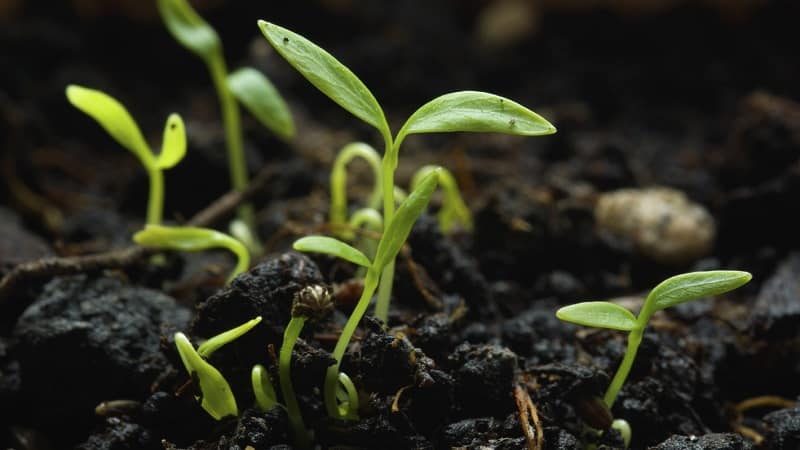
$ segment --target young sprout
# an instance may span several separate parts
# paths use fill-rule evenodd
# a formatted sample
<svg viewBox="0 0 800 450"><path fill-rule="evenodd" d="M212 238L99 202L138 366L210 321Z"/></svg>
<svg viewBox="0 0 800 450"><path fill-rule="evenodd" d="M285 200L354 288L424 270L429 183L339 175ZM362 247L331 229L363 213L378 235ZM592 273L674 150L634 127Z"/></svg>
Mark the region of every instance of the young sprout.
<svg viewBox="0 0 800 450"><path fill-rule="evenodd" d="M144 230L137 232L133 238L136 243L147 247L162 248L186 251L197 251L222 247L228 249L236 255L238 262L226 281L229 282L249 268L250 258L249 252L241 242L225 234L212 229L192 227L171 227L156 225L147 225Z"/></svg>
<svg viewBox="0 0 800 450"><path fill-rule="evenodd" d="M613 405L617 396L631 369L648 322L655 312L686 302L721 294L735 289L750 281L751 274L740 271L719 270L711 271L686 273L669 278L658 285L648 294L637 318L624 307L609 302L597 301L578 303L560 308L556 313L559 319L581 325L629 332L627 348L623 359L604 396L604 401L610 409Z"/></svg>
<svg viewBox="0 0 800 450"><path fill-rule="evenodd" d="M327 369L324 388L324 399L327 411L331 417L343 419L357 419L357 404L351 391L341 380L350 380L341 377L339 369L346 349L358 324L364 315L386 266L395 258L408 236L414 223L427 206L439 180L438 171L433 171L421 181L415 190L401 203L392 221L386 226L378 245L376 255L372 261L360 251L349 245L334 238L319 236L308 236L295 241L293 247L299 251L323 253L339 257L367 269L362 294L341 332L333 353L337 363ZM347 399L346 403L341 401Z"/></svg>
<svg viewBox="0 0 800 450"><path fill-rule="evenodd" d="M441 168L439 177L439 182L442 188L444 195L443 203L438 215L438 220L441 231L446 234L452 232L458 225L467 231L472 231L473 227L472 215L462 198L456 180L448 170ZM437 168L437 166L426 165L419 169L412 178L411 185L411 190L419 183L424 176Z"/></svg>
<svg viewBox="0 0 800 450"><path fill-rule="evenodd" d="M167 118L160 153L155 155L144 138L138 126L124 106L115 99L100 91L70 84L66 89L66 96L71 104L94 119L120 144L132 152L140 161L148 173L150 184L149 197L147 209L147 224L159 224L162 220L164 196L163 170L173 167L182 160L186 152L186 137L184 124L180 116L174 113Z"/></svg>
<svg viewBox="0 0 800 450"><path fill-rule="evenodd" d="M264 412L268 411L278 404L277 399L271 379L265 367L261 363L253 366L251 373L251 382L258 407Z"/></svg>
<svg viewBox="0 0 800 450"><path fill-rule="evenodd" d="M339 226L343 230L337 234L344 240L351 240L355 237L352 231L344 229L343 225L347 222L347 197L346 193L347 179L346 166L354 159L359 157L365 160L372 170L374 178L374 187L367 203L368 207L373 210L380 208L381 198L381 163L380 157L373 147L361 142L355 142L347 145L340 150L334 162L330 178L330 196L331 200L330 215L330 222L334 227Z"/></svg>
<svg viewBox="0 0 800 450"><path fill-rule="evenodd" d="M310 319L315 320L321 320L331 313L334 307L330 290L320 285L311 285L302 289L295 294L291 311L291 319L285 330L283 341L279 355L279 372L280 384L289 420L297 447L310 448L310 436L305 427L293 387L291 376L291 360L293 349L306 321Z"/></svg>
<svg viewBox="0 0 800 450"><path fill-rule="evenodd" d="M379 131L384 141L384 152L381 167L384 225L390 228L395 216L394 187L394 172L397 167L400 147L405 138L412 134L447 132L492 132L530 136L545 135L555 133L556 129L541 116L513 101L493 94L475 91L452 92L432 100L416 110L407 120L397 134L393 136L383 110L371 92L353 72L327 52L307 39L291 31L274 24L261 20L257 22L265 37L276 50L280 54L315 87L344 109ZM387 317L388 307L394 275L394 258L384 266L380 282L388 286L379 295L376 316L385 321Z"/></svg>
<svg viewBox="0 0 800 450"><path fill-rule="evenodd" d="M217 94L222 113L228 153L230 176L234 189L242 191L247 186L248 176L242 141L242 133L237 99L266 127L282 139L287 140L294 136L295 128L291 115L285 102L272 84L263 74L252 68L246 67L229 74L223 54L221 40L216 32L191 6L186 0L158 0L158 8L168 30L179 43L202 59L207 67ZM252 230L255 225L254 213L251 205L245 204L239 208L239 218Z"/></svg>
<svg viewBox="0 0 800 450"><path fill-rule="evenodd" d="M196 350L186 336L180 332L175 333L174 338L179 355L187 371L193 379L197 381L202 396L196 396L197 400L201 401L201 405L214 419L220 420L226 416L238 416L238 410L235 398L227 381L218 370L206 361L212 353L222 346L231 342L251 329L263 319L259 316L242 325L213 337L204 343Z"/></svg>

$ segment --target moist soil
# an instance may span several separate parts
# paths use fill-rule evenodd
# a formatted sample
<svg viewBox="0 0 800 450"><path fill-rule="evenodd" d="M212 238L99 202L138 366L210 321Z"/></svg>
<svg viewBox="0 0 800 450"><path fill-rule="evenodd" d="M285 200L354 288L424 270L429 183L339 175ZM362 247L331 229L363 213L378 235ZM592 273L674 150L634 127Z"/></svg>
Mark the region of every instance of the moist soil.
<svg viewBox="0 0 800 450"><path fill-rule="evenodd" d="M140 255L136 264L29 277L0 293L0 447L19 449L284 449L293 445L284 409L257 410L248 378L253 364L263 364L273 375L294 295L309 284L331 287L337 309L328 320L307 323L292 357L293 382L305 421L320 448L448 449L452 448L543 449L623 448L619 433L607 430L612 417L627 419L633 431L632 449L799 449L800 433L800 216L794 213L800 191L800 95L796 5L792 1L664 2L646 9L634 2L412 1L377 2L354 0L264 4L256 2L206 2L201 12L220 30L230 66L252 65L264 71L288 100L300 133L290 144L275 139L244 112L246 149L252 173L266 166L270 176L252 196L265 249L249 271L224 284L233 260L223 253ZM135 160L65 100L64 87L71 82L102 89L126 104L148 138L157 143L164 118L174 110L184 115L189 135L188 157L166 175L166 220L180 224L229 190L223 136L215 96L202 64L170 39L148 3L76 2L53 6L21 1L0 10L0 165L0 276L39 258L99 254L131 246L130 235L142 226L148 180ZM440 198L415 226L399 259L388 323L366 314L341 365L358 388L360 421L328 419L319 393L334 343L361 290L358 272L346 262L289 251L294 238L326 231L328 169L338 148L352 140L380 143L379 136L318 93L271 50L254 25L262 17L315 40L354 70L382 103L395 130L417 106L447 91L474 89L496 92L531 107L559 127L557 135L535 138L466 134L415 136L403 147L397 179L403 187L422 164L440 164L452 170L474 215L475 230L441 234L435 216ZM635 311L651 286L676 273L721 268L748 270L753 282L730 294L681 305L653 317L631 373L610 413L600 401L626 347L624 333L589 329L560 322L553 314L558 307L582 300L611 299ZM210 358L232 385L241 415L215 421L200 408L193 383L181 365L172 336L182 330L196 343L261 314L263 322ZM372 183L365 165L352 164L351 205L362 203ZM526 17L522 31L496 17ZM225 231L227 218L212 224Z"/></svg>

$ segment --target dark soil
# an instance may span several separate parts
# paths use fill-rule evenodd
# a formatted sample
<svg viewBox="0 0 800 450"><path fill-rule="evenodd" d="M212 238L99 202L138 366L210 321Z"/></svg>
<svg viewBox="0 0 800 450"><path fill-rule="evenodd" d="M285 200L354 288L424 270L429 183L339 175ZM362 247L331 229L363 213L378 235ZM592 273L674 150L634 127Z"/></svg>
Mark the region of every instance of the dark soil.
<svg viewBox="0 0 800 450"><path fill-rule="evenodd" d="M660 1L661 8L630 2L344 0L297 2L197 2L222 36L230 66L252 65L264 71L289 101L300 133L290 144L277 140L244 112L246 148L252 173L269 166L270 180L252 196L266 249L250 270L223 286L231 260L225 253L170 254L155 266L145 254L137 263L67 275L39 274L0 292L0 447L18 449L284 449L293 443L284 409L257 410L248 378L253 364L263 364L274 375L294 293L316 283L333 288L337 309L330 319L306 324L292 356L293 381L304 419L320 448L528 449L520 407L530 397L544 449L622 448L618 432L593 433L621 417L631 423L634 449L800 449L800 216L794 213L800 193L800 43L795 32L799 8L793 1ZM228 191L228 174L217 104L203 65L167 35L149 2L66 2L56 6L21 0L0 4L0 274L39 258L96 254L126 248L144 218L147 178L135 159L65 101L64 86L75 82L107 91L127 106L148 138L157 143L165 116L176 110L186 119L190 145L187 159L166 174L166 220L180 224ZM432 211L419 219L399 259L388 323L365 316L341 365L359 390L360 421L340 422L326 417L320 387L338 335L362 288L352 265L331 258L288 251L295 237L326 231L328 171L336 151L352 139L378 143L380 137L318 93L267 46L254 24L262 17L314 39L354 70L381 102L394 129L420 104L445 92L467 89L493 91L531 107L559 127L557 135L535 138L464 134L411 137L404 146L396 178L403 187L422 164L439 163L453 171L475 218L475 231L442 235ZM611 412L600 400L626 348L624 333L586 329L561 322L553 314L559 306L583 300L611 299L636 311L649 287L675 273L720 268L751 271L753 282L730 294L679 306L656 315L646 333L632 372ZM241 415L216 422L203 411L174 346L173 333L183 331L196 343L260 315L264 321L210 358L231 384ZM351 204L357 205L372 183L364 167L353 164ZM504 9L530 26L517 34L512 25L491 22ZM651 205L670 198L653 218L639 212L643 196ZM610 201L622 212L608 218L598 211Z"/></svg>

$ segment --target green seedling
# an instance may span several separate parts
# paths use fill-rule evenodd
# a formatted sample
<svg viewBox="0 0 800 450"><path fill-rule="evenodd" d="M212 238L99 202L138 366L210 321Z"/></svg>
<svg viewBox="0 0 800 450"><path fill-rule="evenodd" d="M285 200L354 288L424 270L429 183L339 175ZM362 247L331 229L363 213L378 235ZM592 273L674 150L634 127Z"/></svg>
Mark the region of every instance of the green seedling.
<svg viewBox="0 0 800 450"><path fill-rule="evenodd" d="M445 234L453 232L458 226L467 231L472 231L473 227L472 215L463 200L456 181L452 174L444 168L440 168L439 175L439 183L443 191L444 196L441 209L438 213L437 217L441 231ZM421 168L416 172L412 178L411 185L412 190L426 175L438 167L429 165Z"/></svg>
<svg viewBox="0 0 800 450"><path fill-rule="evenodd" d="M229 282L249 268L250 255L246 247L239 241L225 234L212 229L192 227L171 227L156 225L147 225L144 230L137 232L133 238L136 243L147 247L188 251L199 251L214 248L226 248L235 254L237 258L237 264L227 280Z"/></svg>
<svg viewBox="0 0 800 450"><path fill-rule="evenodd" d="M332 417L342 419L357 419L358 406L353 393L355 389L350 390L341 380L349 380L340 376L340 368L343 356L358 324L364 315L386 266L394 260L408 236L414 223L427 206L439 180L438 171L433 171L421 181L415 190L400 204L392 221L387 224L378 245L376 254L372 262L365 254L353 247L335 238L320 236L308 236L295 241L293 247L299 251L323 253L338 257L366 268L363 292L341 333L333 352L336 363L327 369L324 388L324 400L328 414Z"/></svg>
<svg viewBox="0 0 800 450"><path fill-rule="evenodd" d="M264 412L268 411L278 404L272 381L267 370L263 365L258 364L253 367L251 374L251 382L257 404L260 409Z"/></svg>
<svg viewBox="0 0 800 450"><path fill-rule="evenodd" d="M646 327L650 319L655 312L683 303L724 293L740 287L750 281L751 274L740 271L719 270L711 271L686 273L669 278L658 285L648 294L637 318L624 307L609 302L595 301L579 303L560 308L556 314L559 319L581 325L629 332L627 348L623 359L604 396L604 401L610 410L631 369Z"/></svg>
<svg viewBox="0 0 800 450"><path fill-rule="evenodd" d="M260 72L252 68L246 67L229 74L223 53L221 40L216 32L191 6L186 0L158 0L158 7L162 18L168 30L179 43L204 61L208 69L220 103L225 132L231 181L235 190L242 191L248 183L248 176L244 151L239 110L236 99L243 105L267 128L282 139L287 140L294 136L295 128L288 106L270 81ZM239 208L238 216L253 231L255 223L254 213L251 205L245 204Z"/></svg>
<svg viewBox="0 0 800 450"><path fill-rule="evenodd" d="M188 338L181 332L175 333L174 338L179 355L187 371L192 378L197 381L198 387L202 395L196 397L204 410L216 420L220 420L228 416L238 416L238 410L235 398L227 381L221 373L207 361L213 352L236 339L257 325L263 319L259 316L244 324L215 336L208 340L195 350Z"/></svg>
<svg viewBox="0 0 800 450"><path fill-rule="evenodd" d="M345 229L344 224L348 222L347 216L348 212L346 191L347 181L346 165L356 158L362 158L367 162L372 170L375 183L367 204L368 208L376 210L381 206L381 158L375 149L369 145L361 142L355 142L347 145L340 150L334 162L330 178L330 196L331 200L330 213L330 222L334 229L338 228L342 230L337 233L340 238L351 241L354 237L352 229Z"/></svg>
<svg viewBox="0 0 800 450"><path fill-rule="evenodd" d="M492 132L530 136L545 135L555 133L556 129L547 121L536 113L513 101L493 94L475 91L452 92L441 96L423 105L408 118L396 135L392 134L383 110L371 92L354 73L326 51L302 36L272 23L261 20L257 22L265 37L276 50L280 54L313 85L344 109L379 131L384 141L384 152L381 171L384 223L390 229L395 216L394 189L394 173L397 168L400 148L405 138L412 134L450 132ZM381 281L389 287L381 290L375 314L379 319L386 320L394 273L394 259L386 263Z"/></svg>
<svg viewBox="0 0 800 450"><path fill-rule="evenodd" d="M306 429L294 391L291 376L291 359L293 350L297 340L307 320L321 320L331 313L334 307L330 290L320 285L311 285L302 289L295 294L291 311L291 319L285 330L283 341L279 355L279 371L280 385L296 446L300 448L309 448L311 439L310 435Z"/></svg>
<svg viewBox="0 0 800 450"><path fill-rule="evenodd" d="M158 224L162 221L164 198L164 184L162 171L173 167L181 161L186 152L186 137L184 123L178 114L171 114L167 119L164 131L161 152L155 155L143 136L138 126L124 106L114 98L100 91L76 85L71 85L66 88L66 96L71 104L94 119L120 144L132 152L141 162L148 174L150 183L147 217L147 224Z"/></svg>

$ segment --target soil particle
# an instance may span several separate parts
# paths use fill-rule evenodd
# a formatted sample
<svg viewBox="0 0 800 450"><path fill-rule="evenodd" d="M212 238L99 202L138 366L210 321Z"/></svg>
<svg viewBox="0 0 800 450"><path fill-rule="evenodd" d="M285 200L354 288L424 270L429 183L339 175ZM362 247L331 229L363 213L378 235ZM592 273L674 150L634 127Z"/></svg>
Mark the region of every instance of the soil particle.
<svg viewBox="0 0 800 450"><path fill-rule="evenodd" d="M275 406L272 410L262 413L256 409L252 408L245 410L241 417L234 433L229 439L230 443L237 446L241 449L250 446L257 449L268 448L274 445L284 444L288 442L288 421L284 409Z"/></svg>
<svg viewBox="0 0 800 450"><path fill-rule="evenodd" d="M450 424L444 427L440 433L439 444L440 448L466 447L471 448L477 448L483 445L488 445L500 438L519 435L520 431L519 424L514 420L513 415L503 419L492 417L481 417L464 419ZM521 443L518 448L524 448L525 444ZM497 448L492 445L491 448Z"/></svg>
<svg viewBox="0 0 800 450"><path fill-rule="evenodd" d="M298 253L290 252L271 257L237 277L217 293L198 305L195 318L192 323L192 333L199 336L210 337L235 327L257 316L262 316L263 321L246 334L219 352L215 353L213 359L223 366L245 367L249 371L253 364L264 362L267 356L266 349L269 344L277 345L281 342L284 329L290 318L290 309L294 294L306 286L314 284L323 284L322 276L316 265L307 257Z"/></svg>
<svg viewBox="0 0 800 450"><path fill-rule="evenodd" d="M441 313L421 317L410 331L409 336L414 345L419 346L426 354L431 356L435 360L444 360L452 347L451 344L453 340L453 323L451 318L447 314Z"/></svg>
<svg viewBox="0 0 800 450"><path fill-rule="evenodd" d="M764 448L771 449L795 449L800 448L800 406L781 410L773 412L765 416L764 420L769 427L771 432L767 437Z"/></svg>
<svg viewBox="0 0 800 450"><path fill-rule="evenodd" d="M562 428L556 427L544 427L544 436L545 448L549 450L582 450L583 447L578 439L573 435L569 433Z"/></svg>
<svg viewBox="0 0 800 450"><path fill-rule="evenodd" d="M781 263L773 276L765 281L752 308L751 319L751 330L756 338L783 339L797 336L799 332L797 324L800 319L800 271L800 254L794 253Z"/></svg>
<svg viewBox="0 0 800 450"><path fill-rule="evenodd" d="M129 422L123 418L114 417L106 419L104 428L101 432L91 435L87 441L77 446L76 450L156 450L161 449L160 441L145 428L140 425Z"/></svg>
<svg viewBox="0 0 800 450"><path fill-rule="evenodd" d="M455 398L462 417L481 417L487 415L502 416L514 408L514 403L512 397L513 384L517 365L517 355L507 348L495 345L477 345L463 344L455 349L448 362L455 380Z"/></svg>
<svg viewBox="0 0 800 450"><path fill-rule="evenodd" d="M159 350L162 326L184 328L189 320L189 312L177 306L173 299L159 292L128 285L119 279L106 277L91 279L84 276L58 278L47 284L38 299L22 314L14 330L22 378L22 400L21 417L35 417L38 424L59 429L67 436L78 434L93 421L94 407L102 401L119 398L141 398L147 393L151 384L169 363ZM69 428L60 428L68 422Z"/></svg>
<svg viewBox="0 0 800 450"><path fill-rule="evenodd" d="M167 439L172 442L187 443L193 442L197 439L207 437L207 431L215 429L217 424L198 404L192 395L177 396L171 393L160 391L152 393L142 405L141 418L141 423L146 426L156 435Z"/></svg>
<svg viewBox="0 0 800 450"><path fill-rule="evenodd" d="M26 230L20 222L16 214L6 208L0 207L0 241L0 276L2 276L19 263L34 260L48 256L53 256L53 253L49 246L38 236Z"/></svg>
<svg viewBox="0 0 800 450"><path fill-rule="evenodd" d="M700 436L691 435L689 436L672 436L655 447L650 447L654 450L750 450L754 448L753 444L746 440L741 435L730 433L714 433Z"/></svg>
<svg viewBox="0 0 800 450"><path fill-rule="evenodd" d="M602 404L597 402L602 396L609 381L608 376L600 370L574 364L554 363L536 366L526 366L527 386L534 402L538 407L540 415L546 418L545 423L561 424L568 423L575 423L577 418L582 418L584 422L594 424L603 423L604 426L595 425L599 428L606 428L610 422L610 413Z"/></svg>
<svg viewBox="0 0 800 450"><path fill-rule="evenodd" d="M619 238L631 244L635 250L645 257L659 263L679 265L689 263L707 254L713 245L716 231L716 225L710 213L702 206L689 200L683 192L670 188L624 189L602 194L597 202L595 210L598 232Z"/></svg>
<svg viewBox="0 0 800 450"><path fill-rule="evenodd" d="M521 356L526 357L526 363L534 365L555 362L570 362L576 360L575 348L571 343L574 327L567 326L556 317L553 309L538 306L529 309L514 317L503 322L501 330L502 343Z"/></svg>
<svg viewBox="0 0 800 450"><path fill-rule="evenodd" d="M478 263L472 256L465 252L448 237L442 235L435 217L427 215L422 215L415 224L408 239L408 243L411 247L413 259L420 265L424 267L429 275L438 282L438 286L446 292L459 294L465 301L471 316L487 318L491 313L491 292L487 281L479 269Z"/></svg>

